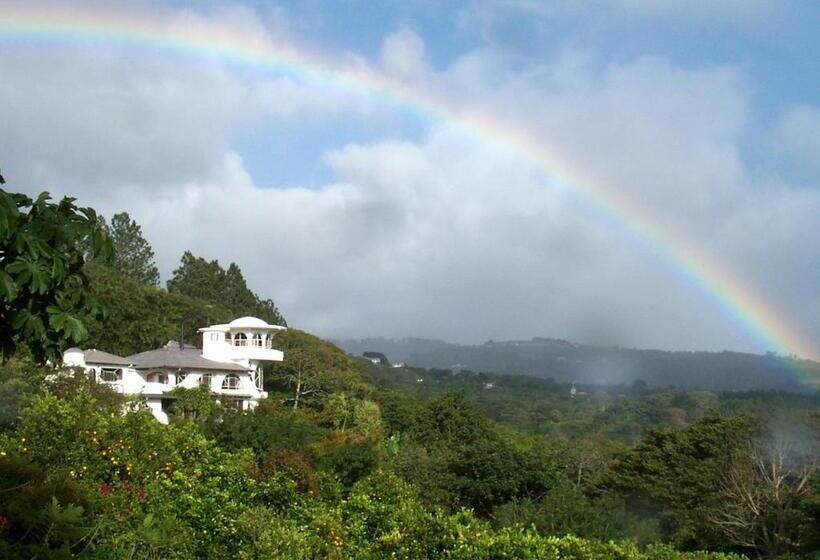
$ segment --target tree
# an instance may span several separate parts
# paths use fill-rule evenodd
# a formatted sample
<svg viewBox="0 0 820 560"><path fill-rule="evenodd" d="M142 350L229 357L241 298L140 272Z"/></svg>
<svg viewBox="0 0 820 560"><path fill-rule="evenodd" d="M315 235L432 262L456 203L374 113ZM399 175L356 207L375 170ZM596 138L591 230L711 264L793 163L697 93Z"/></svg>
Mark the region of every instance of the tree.
<svg viewBox="0 0 820 560"><path fill-rule="evenodd" d="M287 325L280 313L271 299L263 300L255 293L249 289L239 266L234 263L230 264L227 270L223 269L216 260L208 261L201 257L195 257L190 251L186 251L181 258L180 266L174 271L173 276L167 283L168 292L179 293L191 297L219 303L229 308L237 315L253 315L273 324Z"/></svg>
<svg viewBox="0 0 820 560"><path fill-rule="evenodd" d="M730 417L713 414L698 420L685 430L652 430L634 449L613 463L605 484L619 489L631 497L662 505L669 535L679 543L698 548L716 547L725 540L711 519L720 501L719 493L722 477L729 467L731 459L759 429L759 422L755 418L745 415Z"/></svg>
<svg viewBox="0 0 820 560"><path fill-rule="evenodd" d="M284 351L284 362L271 362L266 377L266 387L275 390L286 390L290 395L284 400L297 410L302 404L308 404L315 408L324 408L328 403L327 395L341 392L347 393L353 398L365 398L368 388L364 385L361 368L365 365L353 361L341 350L332 344L297 329L290 329L277 335L275 339L275 345Z"/></svg>
<svg viewBox="0 0 820 560"><path fill-rule="evenodd" d="M797 448L781 438L771 442L750 441L747 447L735 454L731 465L723 477L720 492L720 506L714 513L712 519L731 543L737 546L750 549L765 557L775 557L787 552L800 552L813 521L801 508L801 502L811 491L811 478L817 470L817 457L802 457Z"/></svg>
<svg viewBox="0 0 820 560"><path fill-rule="evenodd" d="M52 203L49 193L43 192L34 200L23 194L10 193L0 189L0 354L5 361L12 356L19 344L27 345L38 362L57 358L66 345L79 343L87 336L86 321L102 311L88 288L88 280L84 272L84 245L89 246L93 255L105 259L111 256L111 242L105 231L99 227L95 210L75 206L73 198L66 197L57 203Z"/></svg>
<svg viewBox="0 0 820 560"><path fill-rule="evenodd" d="M377 403L369 400L362 400L357 403L353 413L356 430L368 439L377 439L383 434L383 428L380 409Z"/></svg>
<svg viewBox="0 0 820 560"><path fill-rule="evenodd" d="M281 379L293 390L293 397L289 400L294 410L298 409L299 405L306 397L315 396L324 396L327 392L322 381L322 370L315 354L304 348L296 348L286 353L284 365L280 370Z"/></svg>
<svg viewBox="0 0 820 560"><path fill-rule="evenodd" d="M172 409L173 416L196 421L203 421L211 415L215 411L217 404L208 387L202 385L192 388L187 388L180 386L173 389L169 394L175 398Z"/></svg>
<svg viewBox="0 0 820 560"><path fill-rule="evenodd" d="M154 261L154 251L142 234L141 226L132 219L126 211L114 215L111 220L111 225L106 227L113 242L114 256L111 266L125 276L145 285L154 286L159 286L159 273Z"/></svg>
<svg viewBox="0 0 820 560"><path fill-rule="evenodd" d="M228 321L233 318L233 313L224 306L188 297L139 283L96 261L86 265L85 270L90 282L91 292L107 311L106 315L89 321L87 325L89 334L87 345L123 356L164 345L170 340L180 340L187 344L199 345L202 337L195 329L199 326Z"/></svg>

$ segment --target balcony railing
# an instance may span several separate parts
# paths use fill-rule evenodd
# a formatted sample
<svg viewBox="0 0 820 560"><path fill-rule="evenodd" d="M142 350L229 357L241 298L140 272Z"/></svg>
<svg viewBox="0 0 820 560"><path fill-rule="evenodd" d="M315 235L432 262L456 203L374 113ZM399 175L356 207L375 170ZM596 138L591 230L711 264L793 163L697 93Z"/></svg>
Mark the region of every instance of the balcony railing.
<svg viewBox="0 0 820 560"><path fill-rule="evenodd" d="M258 348L273 349L272 343L271 339L264 340L256 339L235 339L231 340L226 340L226 343L231 346L238 347L247 347Z"/></svg>

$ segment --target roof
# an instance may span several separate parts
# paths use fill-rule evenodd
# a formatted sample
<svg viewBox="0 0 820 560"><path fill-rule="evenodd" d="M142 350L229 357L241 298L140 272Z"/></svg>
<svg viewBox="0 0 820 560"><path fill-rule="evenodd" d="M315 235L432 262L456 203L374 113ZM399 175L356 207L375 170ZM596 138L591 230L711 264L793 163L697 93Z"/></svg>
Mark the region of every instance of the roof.
<svg viewBox="0 0 820 560"><path fill-rule="evenodd" d="M245 316L234 320L229 323L229 327L236 328L267 328L271 326L264 321L258 318L250 316Z"/></svg>
<svg viewBox="0 0 820 560"><path fill-rule="evenodd" d="M205 369L245 372L250 369L237 364L228 362L219 362L206 359L201 356L201 350L197 348L180 348L176 345L171 345L159 349L142 352L128 357L137 369L166 368Z"/></svg>
<svg viewBox="0 0 820 560"><path fill-rule="evenodd" d="M263 320L252 316L244 316L236 319L227 324L221 324L213 325L199 329L200 332L211 331L226 331L236 329L242 329L277 330L286 330L286 327L282 326L269 324Z"/></svg>
<svg viewBox="0 0 820 560"><path fill-rule="evenodd" d="M86 363L112 365L123 365L125 366L133 364L130 359L94 349L83 351L84 359ZM75 349L69 349L70 351Z"/></svg>

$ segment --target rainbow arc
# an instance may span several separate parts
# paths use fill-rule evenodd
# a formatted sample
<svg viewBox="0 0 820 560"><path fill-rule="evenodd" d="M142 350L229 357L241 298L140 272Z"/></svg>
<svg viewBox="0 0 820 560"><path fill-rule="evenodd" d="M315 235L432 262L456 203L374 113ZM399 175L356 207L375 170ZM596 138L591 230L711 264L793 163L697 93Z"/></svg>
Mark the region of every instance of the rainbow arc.
<svg viewBox="0 0 820 560"><path fill-rule="evenodd" d="M516 155L538 170L554 184L560 184L587 206L657 252L670 266L705 294L756 339L778 353L816 359L820 358L820 350L772 304L758 295L735 274L693 241L659 222L648 208L600 178L591 176L562 156L559 150L492 115L455 105L445 99L412 87L363 65L344 64L304 48L275 42L263 34L239 34L196 18L181 23L142 13L78 7L66 8L25 6L5 8L0 13L0 42L29 41L64 41L97 44L116 43L156 49L167 49L196 56L220 59L266 68L331 87L374 98L390 106L411 112L424 118L448 123L483 143Z"/></svg>

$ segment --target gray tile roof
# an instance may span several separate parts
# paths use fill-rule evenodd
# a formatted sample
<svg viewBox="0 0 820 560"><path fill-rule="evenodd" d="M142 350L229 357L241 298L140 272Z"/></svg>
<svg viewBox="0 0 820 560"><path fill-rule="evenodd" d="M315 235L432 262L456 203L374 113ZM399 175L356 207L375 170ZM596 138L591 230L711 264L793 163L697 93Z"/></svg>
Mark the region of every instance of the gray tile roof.
<svg viewBox="0 0 820 560"><path fill-rule="evenodd" d="M125 366L133 364L130 359L94 349L90 349L83 352L85 363L107 365L120 365Z"/></svg>
<svg viewBox="0 0 820 560"><path fill-rule="evenodd" d="M250 369L234 363L218 362L201 357L201 349L189 347L181 349L175 344L169 344L162 348L143 352L132 355L127 358L138 369L166 368L207 369L245 372Z"/></svg>

